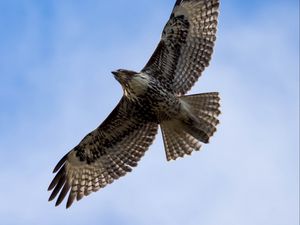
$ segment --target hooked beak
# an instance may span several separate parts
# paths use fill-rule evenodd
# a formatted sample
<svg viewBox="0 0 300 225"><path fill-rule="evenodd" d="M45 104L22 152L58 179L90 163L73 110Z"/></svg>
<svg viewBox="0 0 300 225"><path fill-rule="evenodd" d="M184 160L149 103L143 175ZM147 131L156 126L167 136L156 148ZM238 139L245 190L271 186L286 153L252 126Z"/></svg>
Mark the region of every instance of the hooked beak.
<svg viewBox="0 0 300 225"><path fill-rule="evenodd" d="M118 72L117 71L113 71L111 72L114 76L114 78L120 82L120 77Z"/></svg>
<svg viewBox="0 0 300 225"><path fill-rule="evenodd" d="M124 76L121 76L123 75L119 73L121 72L115 71L110 72L113 74L115 79L121 83L125 82L124 81Z"/></svg>
<svg viewBox="0 0 300 225"><path fill-rule="evenodd" d="M111 72L114 76L118 76L118 72L117 71L113 71Z"/></svg>

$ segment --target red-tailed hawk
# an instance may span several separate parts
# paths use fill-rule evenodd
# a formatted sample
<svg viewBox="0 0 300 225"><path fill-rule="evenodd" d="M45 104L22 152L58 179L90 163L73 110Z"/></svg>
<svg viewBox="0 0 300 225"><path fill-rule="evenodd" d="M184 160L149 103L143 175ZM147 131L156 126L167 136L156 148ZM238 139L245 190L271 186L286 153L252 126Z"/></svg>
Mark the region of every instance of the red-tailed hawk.
<svg viewBox="0 0 300 225"><path fill-rule="evenodd" d="M215 131L218 121L217 117L220 113L219 108L219 98L218 93L209 93L183 96L196 82L205 68L209 65L216 37L219 0L177 0L169 20L164 28L161 39L154 53L144 68L139 72L124 70L119 70L112 72L123 88L124 94L117 106L100 126L89 134L74 148L61 159L54 169L55 176L49 187L52 192L49 200L53 200L58 194L56 205L59 205L68 193L67 207L71 206L75 199L79 200L83 197L104 187L133 169L144 154L153 141L159 125L161 126L167 160L173 160L200 149L201 143L207 143Z"/></svg>

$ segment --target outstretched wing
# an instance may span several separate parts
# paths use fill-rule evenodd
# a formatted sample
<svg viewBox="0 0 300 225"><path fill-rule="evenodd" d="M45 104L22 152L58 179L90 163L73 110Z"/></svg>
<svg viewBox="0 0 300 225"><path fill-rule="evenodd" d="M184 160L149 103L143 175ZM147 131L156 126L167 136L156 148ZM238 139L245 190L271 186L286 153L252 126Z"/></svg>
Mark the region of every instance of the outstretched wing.
<svg viewBox="0 0 300 225"><path fill-rule="evenodd" d="M56 202L56 206L60 204L68 193L67 208L70 207L75 199L79 200L84 196L96 191L131 171L131 168L137 166L137 163L153 141L159 126L155 123L147 123L142 120L138 113L139 109L123 98L122 98L118 105L103 123L96 129L87 135L77 146L61 159L54 169L54 173L57 173L47 190L53 190L49 200L52 200L59 194Z"/></svg>
<svg viewBox="0 0 300 225"><path fill-rule="evenodd" d="M171 91L179 95L185 94L194 84L198 79L204 70L209 64L213 50L215 40L216 36L219 0L177 0L169 20L164 28L160 42L152 56L142 71L152 75L158 79Z"/></svg>

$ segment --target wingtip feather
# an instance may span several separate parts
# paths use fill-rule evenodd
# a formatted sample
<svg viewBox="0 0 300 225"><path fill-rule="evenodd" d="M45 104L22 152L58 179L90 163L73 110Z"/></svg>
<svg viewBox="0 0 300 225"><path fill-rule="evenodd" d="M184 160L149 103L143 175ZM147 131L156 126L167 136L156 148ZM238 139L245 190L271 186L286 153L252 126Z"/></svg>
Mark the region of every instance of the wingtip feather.
<svg viewBox="0 0 300 225"><path fill-rule="evenodd" d="M53 173L56 173L64 164L67 159L67 157L69 153L68 153L58 162L53 171Z"/></svg>
<svg viewBox="0 0 300 225"><path fill-rule="evenodd" d="M65 167L62 167L55 176L50 184L48 188L48 191L50 191L58 184L61 179L65 174Z"/></svg>

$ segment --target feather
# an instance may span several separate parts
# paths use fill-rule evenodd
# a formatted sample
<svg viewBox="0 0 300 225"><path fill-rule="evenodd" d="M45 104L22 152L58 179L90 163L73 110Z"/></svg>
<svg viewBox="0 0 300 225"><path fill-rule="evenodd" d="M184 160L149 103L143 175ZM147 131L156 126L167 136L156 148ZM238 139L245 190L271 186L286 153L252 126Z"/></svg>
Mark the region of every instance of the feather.
<svg viewBox="0 0 300 225"><path fill-rule="evenodd" d="M56 175L49 186L48 190L53 190L50 196L49 201L53 200L58 195L56 206L60 204L69 192L66 208L70 208L76 197L78 201L92 192L97 191L108 184L130 172L140 159L153 141L158 129L158 124L146 122L137 117L132 117L132 114L136 114L139 110L133 104L131 106L123 97L117 106L103 123L95 130L89 134L72 150L59 161L55 168ZM131 111L127 111L128 107L130 107Z"/></svg>
<svg viewBox="0 0 300 225"><path fill-rule="evenodd" d="M214 43L216 39L217 24L219 5L219 0L177 0L173 9L171 16L162 33L162 38L153 54L142 71L152 75L164 83L165 87L179 95L185 94L194 84L198 79L204 70L209 64L213 51Z"/></svg>

